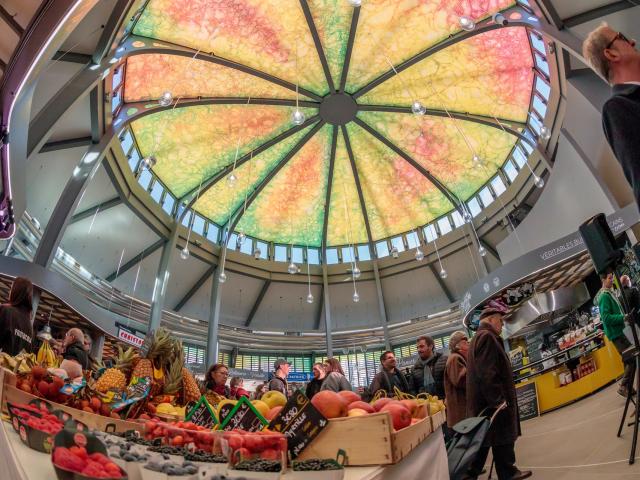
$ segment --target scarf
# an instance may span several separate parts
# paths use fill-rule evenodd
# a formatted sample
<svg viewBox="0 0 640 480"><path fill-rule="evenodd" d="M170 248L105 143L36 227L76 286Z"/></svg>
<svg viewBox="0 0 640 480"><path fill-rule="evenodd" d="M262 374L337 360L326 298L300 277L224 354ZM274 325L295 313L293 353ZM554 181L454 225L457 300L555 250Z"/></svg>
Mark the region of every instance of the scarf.
<svg viewBox="0 0 640 480"><path fill-rule="evenodd" d="M423 384L424 392L425 392L433 396L436 392L436 387L435 380L432 373L431 367L429 364L433 361L434 365L437 358L434 352L434 354L426 360L422 360L418 355L416 366L422 368L423 372Z"/></svg>

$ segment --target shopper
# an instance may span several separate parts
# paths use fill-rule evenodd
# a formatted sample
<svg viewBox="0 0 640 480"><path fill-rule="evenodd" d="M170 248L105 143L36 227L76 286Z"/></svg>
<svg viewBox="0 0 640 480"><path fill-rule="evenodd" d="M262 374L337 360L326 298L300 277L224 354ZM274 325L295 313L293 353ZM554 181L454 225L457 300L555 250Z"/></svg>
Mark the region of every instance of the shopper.
<svg viewBox="0 0 640 480"><path fill-rule="evenodd" d="M238 400L242 397L246 397L249 398L249 392L243 388L244 382L242 378L238 377L232 377L230 381L230 396L229 398Z"/></svg>
<svg viewBox="0 0 640 480"><path fill-rule="evenodd" d="M627 38L623 33L613 30L604 22L589 35L583 44L583 54L592 68L613 86L613 95L605 103L602 109L604 133L634 192L637 204L640 204L640 53L635 48L636 42Z"/></svg>
<svg viewBox="0 0 640 480"><path fill-rule="evenodd" d="M268 391L268 386L266 382L265 383L258 385L255 390L254 397L255 400L260 400L264 394Z"/></svg>
<svg viewBox="0 0 640 480"><path fill-rule="evenodd" d="M614 345L622 357L624 362L624 372L618 390L618 394L626 397L630 388L632 389L635 376L635 357L623 353L632 346L623 332L625 325L626 316L623 311L619 301L613 290L613 272L608 269L600 275L602 282L602 288L599 290L594 299L599 308L600 318L604 327L604 331L606 336Z"/></svg>
<svg viewBox="0 0 640 480"><path fill-rule="evenodd" d="M30 353L33 349L33 327L31 318L32 314L32 305L33 287L31 281L22 277L17 277L14 281L9 296L8 303L0 305L0 350L13 356L19 353L23 350Z"/></svg>
<svg viewBox="0 0 640 480"><path fill-rule="evenodd" d="M435 342L430 336L422 336L417 339L417 344L418 358L413 368L412 374L413 380L413 390L415 394L424 393L437 396L441 399L445 399L444 380L444 373L447 360L447 356L435 351Z"/></svg>
<svg viewBox="0 0 640 480"><path fill-rule="evenodd" d="M640 315L640 292L636 286L632 286L630 277L627 275L622 275L620 278L621 285L623 294L630 312L633 312L633 316L635 319L636 323L639 323Z"/></svg>
<svg viewBox="0 0 640 480"><path fill-rule="evenodd" d="M60 366L67 374L69 378L76 378L82 376L84 370L89 370L89 358L84 346L84 336L82 332L79 328L71 328L66 334L63 343L64 347L64 351L62 355L63 359Z"/></svg>
<svg viewBox="0 0 640 480"><path fill-rule="evenodd" d="M396 395L395 388L404 393L411 393L412 390L402 372L398 370L395 356L392 351L384 351L380 357L380 362L382 367L380 372L374 376L369 389L374 397L379 390L385 391L387 397L392 397Z"/></svg>
<svg viewBox="0 0 640 480"><path fill-rule="evenodd" d="M325 362L326 377L323 382L321 387L321 391L326 390L337 392L348 390L353 390L351 385L345 376L339 361L334 358L328 358Z"/></svg>
<svg viewBox="0 0 640 480"><path fill-rule="evenodd" d="M206 373L205 382L205 388L219 395L229 398L231 397L230 387L226 385L227 380L229 376L229 371L227 366L220 363L216 363L211 366Z"/></svg>
<svg viewBox="0 0 640 480"><path fill-rule="evenodd" d="M275 361L274 366L274 373L271 379L268 384L268 391L279 391L284 394L288 398L289 396L287 378L290 368L290 363L282 358Z"/></svg>
<svg viewBox="0 0 640 480"><path fill-rule="evenodd" d="M308 399L312 399L314 395L320 391L323 382L326 376L326 372L322 363L315 363L312 369L314 378L307 384L306 388L305 393Z"/></svg>
<svg viewBox="0 0 640 480"><path fill-rule="evenodd" d="M444 382L446 396L447 416L447 423L449 427L452 427L460 421L467 418L466 411L466 387L467 367L466 362L469 346L468 338L465 332L461 331L456 331L450 336L449 343L450 354L446 363Z"/></svg>
<svg viewBox="0 0 640 480"><path fill-rule="evenodd" d="M496 308L485 308L480 316L480 323L477 333L470 343L467 361L467 414L471 416L486 415L490 409L494 409L506 402L506 407L496 415L483 444L469 470L469 478L476 478L481 474L490 448L492 449L498 480L520 480L532 476L531 471L520 471L515 464L515 441L521 433L513 373L509 357L505 351L501 335L504 314Z"/></svg>

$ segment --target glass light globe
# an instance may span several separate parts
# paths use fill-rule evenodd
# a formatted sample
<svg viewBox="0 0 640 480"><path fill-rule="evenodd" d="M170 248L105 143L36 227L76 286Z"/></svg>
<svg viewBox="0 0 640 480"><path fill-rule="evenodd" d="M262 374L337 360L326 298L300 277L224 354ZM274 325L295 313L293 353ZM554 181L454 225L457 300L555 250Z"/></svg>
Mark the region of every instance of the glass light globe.
<svg viewBox="0 0 640 480"><path fill-rule="evenodd" d="M422 103L418 101L414 101L411 106L412 113L416 115L424 115L426 111L426 109L422 104Z"/></svg>
<svg viewBox="0 0 640 480"><path fill-rule="evenodd" d="M465 223L469 223L472 219L472 216L470 212L465 210L463 214L463 219Z"/></svg>
<svg viewBox="0 0 640 480"><path fill-rule="evenodd" d="M459 19L459 24L462 29L466 31L472 31L474 30L476 25L474 20L470 17L466 16L461 16Z"/></svg>
<svg viewBox="0 0 640 480"><path fill-rule="evenodd" d="M291 275L298 273L298 269L297 265L293 262L291 262L288 266L287 270L289 274L293 274Z"/></svg>
<svg viewBox="0 0 640 480"><path fill-rule="evenodd" d="M245 242L246 238L246 235L242 232L238 233L237 242L240 246L241 245Z"/></svg>
<svg viewBox="0 0 640 480"><path fill-rule="evenodd" d="M357 7L361 6L362 0L348 0L349 4L353 7Z"/></svg>
<svg viewBox="0 0 640 480"><path fill-rule="evenodd" d="M475 154L474 154L472 158L472 161L475 166L481 166L483 162L481 157L479 155Z"/></svg>
<svg viewBox="0 0 640 480"><path fill-rule="evenodd" d="M227 181L230 187L234 187L236 183L237 179L237 177L233 171L227 178Z"/></svg>
<svg viewBox="0 0 640 480"><path fill-rule="evenodd" d="M397 247L393 246L390 251L391 256L394 258L398 258L399 254Z"/></svg>
<svg viewBox="0 0 640 480"><path fill-rule="evenodd" d="M311 292L309 292L306 298L306 302L309 304L312 304L314 301L314 297Z"/></svg>
<svg viewBox="0 0 640 480"><path fill-rule="evenodd" d="M542 177L535 176L534 179L535 186L540 189L544 187L545 184L544 179L540 178Z"/></svg>
<svg viewBox="0 0 640 480"><path fill-rule="evenodd" d="M186 245L180 252L180 255L181 259L185 260L189 258L190 254L189 250Z"/></svg>
<svg viewBox="0 0 640 480"><path fill-rule="evenodd" d="M441 279L445 279L449 276L448 275L447 271L443 268L440 269L439 275Z"/></svg>
<svg viewBox="0 0 640 480"><path fill-rule="evenodd" d="M357 265L353 267L352 274L355 279L361 278L360 277L361 275L361 271Z"/></svg>
<svg viewBox="0 0 640 480"><path fill-rule="evenodd" d="M173 97L171 92L169 91L165 91L161 96L158 101L158 104L165 107L170 105L173 101Z"/></svg>
<svg viewBox="0 0 640 480"><path fill-rule="evenodd" d="M219 283L225 283L227 279L227 276L225 272L223 270L219 275L218 280L219 278Z"/></svg>
<svg viewBox="0 0 640 480"><path fill-rule="evenodd" d="M255 259L260 259L261 255L261 251L260 248L255 248L254 252L253 250L253 255Z"/></svg>
<svg viewBox="0 0 640 480"><path fill-rule="evenodd" d="M547 126L543 125L540 130L540 132L539 139L545 141L549 140L551 136L551 131Z"/></svg>
<svg viewBox="0 0 640 480"><path fill-rule="evenodd" d="M355 291L352 298L354 303L358 303L360 299L360 297L357 291Z"/></svg>
<svg viewBox="0 0 640 480"><path fill-rule="evenodd" d="M301 125L305 120L305 114L297 108L292 114L291 119L293 124L296 125Z"/></svg>
<svg viewBox="0 0 640 480"><path fill-rule="evenodd" d="M480 246L478 250L479 255L482 257L486 256L487 252L485 248L482 246Z"/></svg>
<svg viewBox="0 0 640 480"><path fill-rule="evenodd" d="M157 161L156 157L154 155L150 155L148 156L143 158L142 160L142 164L143 168L150 169L154 167L156 165Z"/></svg>
<svg viewBox="0 0 640 480"><path fill-rule="evenodd" d="M417 248L416 249L415 254L415 258L417 261L421 261L423 260L425 255L424 254L421 249Z"/></svg>

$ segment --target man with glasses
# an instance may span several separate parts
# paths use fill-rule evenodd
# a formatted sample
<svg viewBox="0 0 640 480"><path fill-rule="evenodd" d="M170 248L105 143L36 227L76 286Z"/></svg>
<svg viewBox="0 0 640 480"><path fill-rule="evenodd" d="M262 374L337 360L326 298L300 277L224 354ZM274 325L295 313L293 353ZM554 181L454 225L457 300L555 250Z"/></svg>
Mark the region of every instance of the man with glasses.
<svg viewBox="0 0 640 480"><path fill-rule="evenodd" d="M603 24L591 32L583 44L583 54L593 69L613 86L613 94L603 107L603 127L606 138L623 169L626 178L631 185L637 204L640 204L640 52L635 48L636 42L626 37L623 33L612 30L607 24Z"/></svg>

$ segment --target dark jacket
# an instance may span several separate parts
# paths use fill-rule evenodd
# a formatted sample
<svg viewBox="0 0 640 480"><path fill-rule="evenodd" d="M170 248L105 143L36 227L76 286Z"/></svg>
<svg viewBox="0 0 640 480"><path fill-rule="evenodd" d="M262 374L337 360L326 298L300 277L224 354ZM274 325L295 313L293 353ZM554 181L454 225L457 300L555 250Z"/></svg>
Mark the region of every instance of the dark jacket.
<svg viewBox="0 0 640 480"><path fill-rule="evenodd" d="M426 392L437 396L441 399L445 399L444 380L444 375L446 363L448 357L438 352L434 352L430 358L426 361L426 365L430 370L435 382L434 391L430 392ZM417 394L425 392L424 382L424 367L420 358L419 357L412 370L413 386L413 393L417 395Z"/></svg>
<svg viewBox="0 0 640 480"><path fill-rule="evenodd" d="M8 305L0 305L0 350L14 356L24 350L30 354L33 350L33 328L31 323L30 312L26 310Z"/></svg>
<svg viewBox="0 0 640 480"><path fill-rule="evenodd" d="M319 379L313 378L307 385L306 387L305 394L308 399L312 399L314 395L318 393L321 389L324 379Z"/></svg>
<svg viewBox="0 0 640 480"><path fill-rule="evenodd" d="M453 352L448 358L446 364L444 385L446 394L447 422L448 426L452 427L460 421L466 418L466 383L467 371L466 360L461 354Z"/></svg>
<svg viewBox="0 0 640 480"><path fill-rule="evenodd" d="M73 360L79 363L83 370L89 370L89 362L88 355L85 349L83 344L79 342L76 342L72 344L67 346L63 355L63 359L69 360Z"/></svg>
<svg viewBox="0 0 640 480"><path fill-rule="evenodd" d="M369 388L372 395L375 395L378 390L384 390L387 394L388 397L392 397L396 394L393 388L394 384L390 375L383 368L379 373L375 375ZM397 382L401 385L396 385L403 393L411 393L412 389L405 378L405 376L396 368L393 375L397 378Z"/></svg>
<svg viewBox="0 0 640 480"><path fill-rule="evenodd" d="M268 391L279 391L285 395L288 399L288 387L287 380L281 378L274 374L268 384Z"/></svg>
<svg viewBox="0 0 640 480"><path fill-rule="evenodd" d="M622 287L622 292L627 303L630 312L633 311L636 324L640 319L640 292L637 287L626 287Z"/></svg>
<svg viewBox="0 0 640 480"><path fill-rule="evenodd" d="M640 204L640 85L618 84L613 87L613 96L606 101L603 107L602 118L604 133L618 161L621 165L626 178L633 190L637 205Z"/></svg>
<svg viewBox="0 0 640 480"><path fill-rule="evenodd" d="M470 345L467 361L467 382L466 387L468 416L477 416L487 407L491 409L496 407L506 400L508 408L498 413L485 439L484 446L491 446L513 444L520 434L520 426L518 409L512 369L509 357L505 351L502 339L491 326L485 323L481 323ZM494 410L483 412L490 415Z"/></svg>
<svg viewBox="0 0 640 480"><path fill-rule="evenodd" d="M334 371L329 373L325 378L322 383L320 390L329 390L334 392L347 391L352 391L352 387L350 383L346 377L342 373Z"/></svg>

